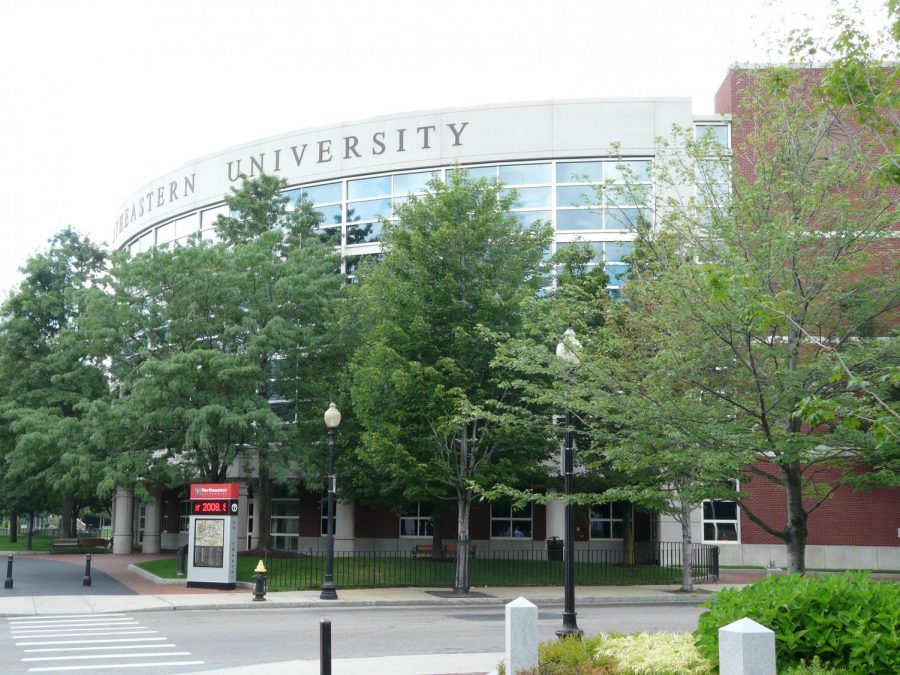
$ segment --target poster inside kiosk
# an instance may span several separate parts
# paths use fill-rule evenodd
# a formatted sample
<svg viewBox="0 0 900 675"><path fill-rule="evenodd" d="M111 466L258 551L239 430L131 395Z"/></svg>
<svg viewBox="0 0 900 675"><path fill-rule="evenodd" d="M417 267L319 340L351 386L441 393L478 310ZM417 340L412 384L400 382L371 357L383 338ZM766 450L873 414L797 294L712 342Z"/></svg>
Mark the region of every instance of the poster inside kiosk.
<svg viewBox="0 0 900 675"><path fill-rule="evenodd" d="M190 484L190 513L187 582L188 587L214 588L228 590L236 588L238 503L239 495L239 483L223 483L219 484Z"/></svg>

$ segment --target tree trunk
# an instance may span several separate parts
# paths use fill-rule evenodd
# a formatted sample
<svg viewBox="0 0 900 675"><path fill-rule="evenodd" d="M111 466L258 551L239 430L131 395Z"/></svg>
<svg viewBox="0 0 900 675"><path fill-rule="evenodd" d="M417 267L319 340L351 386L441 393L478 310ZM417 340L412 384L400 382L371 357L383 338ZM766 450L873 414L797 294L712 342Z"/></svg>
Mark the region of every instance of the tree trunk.
<svg viewBox="0 0 900 675"><path fill-rule="evenodd" d="M256 491L257 499L255 514L258 535L257 550L263 551L268 550L271 546L271 521L272 499L272 483L269 477L267 469L260 465Z"/></svg>
<svg viewBox="0 0 900 675"><path fill-rule="evenodd" d="M34 520L34 514L29 512L28 517L28 521L27 540L26 549L29 551L33 550L33 542Z"/></svg>
<svg viewBox="0 0 900 675"><path fill-rule="evenodd" d="M692 509L690 504L682 502L679 519L682 527L682 583L681 590L684 592L693 592L692 561L692 547L691 524L690 518Z"/></svg>
<svg viewBox="0 0 900 675"><path fill-rule="evenodd" d="M61 521L61 537L72 538L77 537L75 518L74 520L75 504L75 496L70 494L64 497L63 507Z"/></svg>
<svg viewBox="0 0 900 675"><path fill-rule="evenodd" d="M18 519L18 514L16 510L11 510L9 514L9 543L17 543L18 528L19 530Z"/></svg>
<svg viewBox="0 0 900 675"><path fill-rule="evenodd" d="M791 462L781 467L787 503L787 523L785 529L785 535L788 558L788 573L805 573L805 550L808 534L807 524L808 516L803 504L801 469L799 462Z"/></svg>
<svg viewBox="0 0 900 675"><path fill-rule="evenodd" d="M457 494L458 514L457 557L453 592L460 594L469 592L469 525L472 496L471 490L458 490Z"/></svg>
<svg viewBox="0 0 900 675"><path fill-rule="evenodd" d="M623 518L623 535L624 557L625 565L632 566L635 564L635 547L633 523L633 504L628 503L624 509Z"/></svg>

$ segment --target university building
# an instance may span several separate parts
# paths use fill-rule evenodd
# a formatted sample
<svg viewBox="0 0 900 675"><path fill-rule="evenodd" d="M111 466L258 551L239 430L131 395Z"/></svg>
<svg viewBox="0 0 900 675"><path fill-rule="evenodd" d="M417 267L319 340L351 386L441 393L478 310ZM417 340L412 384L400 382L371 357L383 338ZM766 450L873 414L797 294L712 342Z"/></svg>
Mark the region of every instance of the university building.
<svg viewBox="0 0 900 675"><path fill-rule="evenodd" d="M292 200L304 195L324 217L323 228L338 232L343 271L352 276L361 257L380 253L380 217L391 217L395 205L424 190L428 179L459 166L475 177L495 177L519 194L513 214L525 225L538 219L554 224L552 253L576 241L588 242L605 262L613 298L619 294L639 215L653 223L652 203L625 203L610 189L599 200L589 186L598 182L623 182L622 157L629 166L630 180L644 181L651 192L650 170L657 152L657 138L669 136L674 125L710 135L729 149L735 96L731 73L716 98L717 115L694 116L689 98L599 99L515 103L400 114L292 132L240 145L191 161L144 185L123 203L114 221L113 246L137 253L162 245L173 245L196 234L212 240L216 218L227 211L223 198L245 176L268 174L285 179ZM811 520L807 559L809 567L855 567L900 569L900 490L883 490L863 495L839 490L833 502ZM270 523L259 522L255 497L242 464L232 468L233 481L242 483L239 529L240 548L254 548L262 528L269 528L275 548L290 551L320 550L326 525L322 494L275 492ZM406 550L431 540L432 520L428 505L370 508L349 501L338 502L335 527L337 550ZM185 491L156 492L155 502L139 504L128 489L121 488L114 498L114 552L125 553L137 546L148 552L175 548L187 539L188 505ZM564 509L560 500L519 510L485 503L472 508L471 536L480 550L520 548L546 549L546 538L564 536ZM708 502L695 512L694 541L720 545L722 565L785 562L784 545L746 520L734 502ZM636 511L628 520L623 503L581 509L575 526L578 547L622 548L624 524L630 521L636 541L681 541L680 525L665 517ZM449 511L440 517L444 539L454 540L457 516ZM776 514L785 501L763 491L752 496Z"/></svg>

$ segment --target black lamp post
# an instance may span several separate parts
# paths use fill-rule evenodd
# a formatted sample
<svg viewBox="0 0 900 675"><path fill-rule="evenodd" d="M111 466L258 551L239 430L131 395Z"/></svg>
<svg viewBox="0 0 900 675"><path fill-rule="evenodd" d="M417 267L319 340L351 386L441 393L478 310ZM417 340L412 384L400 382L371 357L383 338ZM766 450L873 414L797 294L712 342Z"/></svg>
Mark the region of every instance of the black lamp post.
<svg viewBox="0 0 900 675"><path fill-rule="evenodd" d="M342 416L333 401L324 414L324 421L328 431L328 459L329 463L327 493L327 559L325 577L321 590L320 599L327 600L334 600L338 599L333 577L334 549L334 519L336 480L335 471L335 455L334 451L335 439Z"/></svg>
<svg viewBox="0 0 900 675"><path fill-rule="evenodd" d="M564 492L567 498L565 506L564 561L564 597L563 626L555 633L560 639L571 636L580 637L584 632L577 627L575 606L574 507L570 499L574 491L574 442L572 430L572 413L567 401L565 416L566 427L564 441L563 469L564 477ZM573 350L581 346L572 328L568 328L565 332L563 340L557 345L556 356L565 362L567 370L579 363L578 357Z"/></svg>

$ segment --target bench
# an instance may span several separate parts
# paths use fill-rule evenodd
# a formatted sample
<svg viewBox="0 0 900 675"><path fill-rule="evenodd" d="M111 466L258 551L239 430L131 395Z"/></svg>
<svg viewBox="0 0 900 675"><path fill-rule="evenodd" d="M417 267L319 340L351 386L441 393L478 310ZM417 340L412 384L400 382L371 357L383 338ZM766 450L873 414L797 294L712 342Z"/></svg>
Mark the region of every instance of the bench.
<svg viewBox="0 0 900 675"><path fill-rule="evenodd" d="M433 557L433 544L416 544L412 552L412 558L429 558ZM447 543L442 550L439 559L455 558L458 550L458 545L455 543ZM475 543L469 543L469 555L474 556L476 548Z"/></svg>
<svg viewBox="0 0 900 675"><path fill-rule="evenodd" d="M80 552L86 549L108 549L110 542L103 538L93 538L86 537L82 538L68 538L52 539L50 547L51 552L71 551Z"/></svg>

